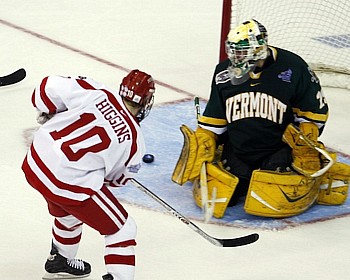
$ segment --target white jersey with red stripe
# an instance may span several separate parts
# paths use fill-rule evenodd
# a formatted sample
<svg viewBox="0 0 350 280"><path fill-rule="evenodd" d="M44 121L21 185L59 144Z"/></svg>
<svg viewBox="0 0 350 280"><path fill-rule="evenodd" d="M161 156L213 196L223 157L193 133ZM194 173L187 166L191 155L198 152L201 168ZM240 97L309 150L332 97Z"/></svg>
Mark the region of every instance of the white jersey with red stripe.
<svg viewBox="0 0 350 280"><path fill-rule="evenodd" d="M35 88L32 98L32 103L39 111L54 115L51 119L42 125L35 133L33 142L24 161L22 168L28 180L34 182L36 188L48 198L58 202L67 202L82 201L88 198L101 188L106 183L113 186L122 186L137 173L141 166L142 159L145 149L144 139L139 124L127 109L118 93L91 79L80 77L49 76L43 79L41 83Z"/></svg>

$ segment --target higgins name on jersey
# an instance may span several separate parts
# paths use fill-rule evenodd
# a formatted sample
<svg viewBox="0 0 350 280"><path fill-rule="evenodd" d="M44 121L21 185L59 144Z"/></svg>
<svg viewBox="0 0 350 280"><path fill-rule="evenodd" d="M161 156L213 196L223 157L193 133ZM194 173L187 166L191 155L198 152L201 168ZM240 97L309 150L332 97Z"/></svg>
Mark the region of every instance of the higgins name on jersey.
<svg viewBox="0 0 350 280"><path fill-rule="evenodd" d="M96 108L100 111L106 120L108 121L115 133L120 144L127 140L131 140L131 133L129 127L122 116L120 115L125 111L122 111L118 112L113 105L108 102L106 98L100 102L96 104L95 103Z"/></svg>

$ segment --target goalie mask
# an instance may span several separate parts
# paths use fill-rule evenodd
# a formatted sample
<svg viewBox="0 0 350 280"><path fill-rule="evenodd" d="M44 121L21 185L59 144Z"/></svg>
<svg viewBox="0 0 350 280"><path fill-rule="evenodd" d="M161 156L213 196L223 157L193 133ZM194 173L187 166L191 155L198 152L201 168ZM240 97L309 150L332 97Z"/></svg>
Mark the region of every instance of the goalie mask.
<svg viewBox="0 0 350 280"><path fill-rule="evenodd" d="M126 77L124 77L120 86L119 94L125 99L137 104L140 108L140 109L135 117L140 121L147 117L153 105L154 100L155 84L152 76L148 74L137 69L130 72Z"/></svg>
<svg viewBox="0 0 350 280"><path fill-rule="evenodd" d="M268 54L267 39L268 35L265 27L255 20L248 20L229 32L226 43L226 52L232 65L228 67L229 72L231 77L231 81L233 85L241 84L249 79L249 72L254 71L257 61L266 58Z"/></svg>

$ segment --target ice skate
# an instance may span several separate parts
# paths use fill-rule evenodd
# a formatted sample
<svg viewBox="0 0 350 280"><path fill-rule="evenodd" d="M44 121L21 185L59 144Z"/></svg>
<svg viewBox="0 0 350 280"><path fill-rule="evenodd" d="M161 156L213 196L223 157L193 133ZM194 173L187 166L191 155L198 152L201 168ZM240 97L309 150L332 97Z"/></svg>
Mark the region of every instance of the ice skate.
<svg viewBox="0 0 350 280"><path fill-rule="evenodd" d="M101 279L106 280L113 280L114 279L112 275L111 274L107 274L101 277L103 278Z"/></svg>
<svg viewBox="0 0 350 280"><path fill-rule="evenodd" d="M89 276L91 271L91 267L89 263L86 262L79 259L68 259L59 254L57 249L53 245L50 254L45 264L46 274L41 279L70 279L83 278Z"/></svg>

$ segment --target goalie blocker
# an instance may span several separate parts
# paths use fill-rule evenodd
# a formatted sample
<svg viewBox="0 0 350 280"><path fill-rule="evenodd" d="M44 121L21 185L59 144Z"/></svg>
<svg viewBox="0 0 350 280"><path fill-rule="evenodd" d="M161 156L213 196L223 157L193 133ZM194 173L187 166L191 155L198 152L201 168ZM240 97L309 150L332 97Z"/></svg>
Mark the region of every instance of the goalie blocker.
<svg viewBox="0 0 350 280"><path fill-rule="evenodd" d="M347 199L350 176L350 166L336 161L336 155L325 150L322 144L318 142L315 128L311 125L302 126L302 131L290 124L285 132L284 141L293 148L293 167L299 172L278 172L263 170L255 170L252 175L244 206L245 211L249 214L266 217L282 218L297 215L305 211L314 204L333 205L339 205L344 203ZM211 195L216 187L216 201L213 215L217 218L222 218L238 183L238 178L225 170L215 158L216 143L214 134L199 127L195 132L183 124L180 129L184 137L184 144L178 161L172 175L172 180L181 186L188 181L195 182L199 180L202 163L206 162L207 172L208 202L212 199ZM200 184L193 183L193 196L196 204L200 207L202 206ZM312 140L305 136L309 136Z"/></svg>

